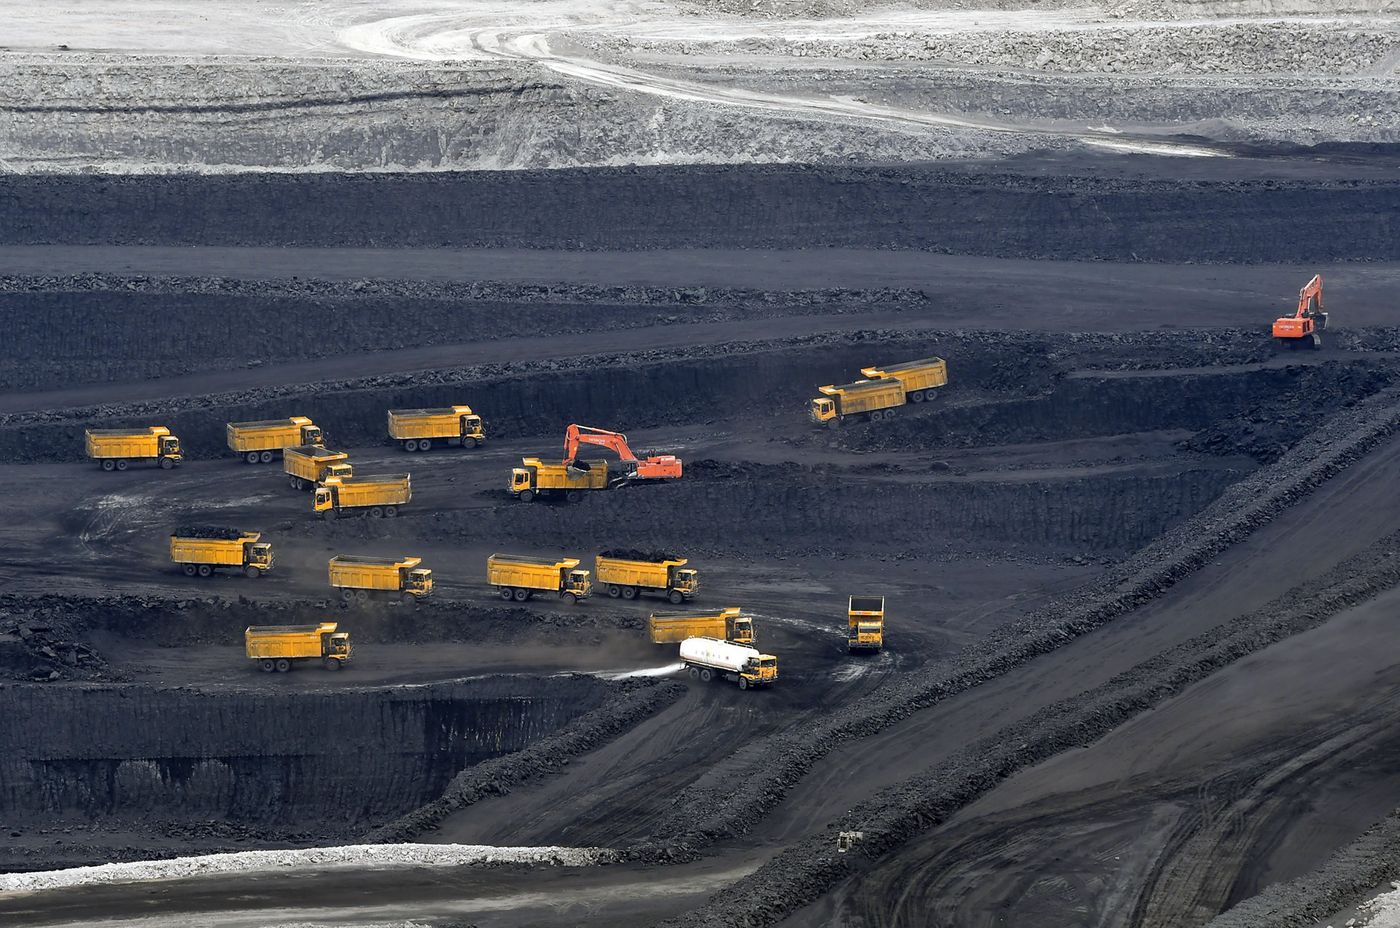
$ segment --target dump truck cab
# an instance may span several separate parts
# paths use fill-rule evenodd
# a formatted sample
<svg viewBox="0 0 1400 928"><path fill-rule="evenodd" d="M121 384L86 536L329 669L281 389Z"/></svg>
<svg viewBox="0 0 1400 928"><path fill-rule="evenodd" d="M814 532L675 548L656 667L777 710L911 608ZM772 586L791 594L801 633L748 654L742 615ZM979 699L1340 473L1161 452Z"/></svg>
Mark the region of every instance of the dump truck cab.
<svg viewBox="0 0 1400 928"><path fill-rule="evenodd" d="M245 545L245 550L247 566L252 567L264 572L271 570L273 563L272 543L253 541Z"/></svg>
<svg viewBox="0 0 1400 928"><path fill-rule="evenodd" d="M728 640L743 644L752 644L757 638L754 630L753 619L751 615L739 613L729 619L728 624L727 636Z"/></svg>
<svg viewBox="0 0 1400 928"><path fill-rule="evenodd" d="M322 512L331 509L334 504L334 491L330 479L326 482L315 489L313 505L313 511L318 512ZM338 485L339 478L333 478Z"/></svg>
<svg viewBox="0 0 1400 928"><path fill-rule="evenodd" d="M460 434L463 439L484 440L484 430L481 416L474 414L462 414L460 418Z"/></svg>
<svg viewBox="0 0 1400 928"><path fill-rule="evenodd" d="M338 463L327 465L324 469L321 482L328 478L347 478L353 476L353 466L349 463Z"/></svg>
<svg viewBox="0 0 1400 928"><path fill-rule="evenodd" d="M323 631L321 635L322 647L322 657L342 661L349 661L351 656L351 646L349 632L335 631L336 625L331 622L329 631Z"/></svg>
<svg viewBox="0 0 1400 928"><path fill-rule="evenodd" d="M570 569L565 575L562 593L571 594L577 599L583 599L591 596L591 580L590 571L583 569Z"/></svg>
<svg viewBox="0 0 1400 928"><path fill-rule="evenodd" d="M303 445L324 445L322 429L318 426L309 423L300 426L300 431Z"/></svg>
<svg viewBox="0 0 1400 928"><path fill-rule="evenodd" d="M182 454L179 437L172 435L163 435L159 437L159 456L178 462L182 460Z"/></svg>
<svg viewBox="0 0 1400 928"><path fill-rule="evenodd" d="M883 646L883 629L885 605L883 595L854 595L849 597L848 612L848 651L880 651Z"/></svg>
<svg viewBox="0 0 1400 928"><path fill-rule="evenodd" d="M433 588L432 573L430 569L420 568L414 568L404 570L400 588L421 598L429 596Z"/></svg>
<svg viewBox="0 0 1400 928"><path fill-rule="evenodd" d="M825 396L812 399L809 414L813 421L819 424L825 424L836 419L837 415L837 408L835 399L829 396Z"/></svg>
<svg viewBox="0 0 1400 928"><path fill-rule="evenodd" d="M533 472L523 467L517 467L512 469L510 491L513 496L519 496L523 491L532 490L534 482L533 477Z"/></svg>
<svg viewBox="0 0 1400 928"><path fill-rule="evenodd" d="M677 568L672 570L672 588L688 596L693 595L698 591L698 570L691 568Z"/></svg>

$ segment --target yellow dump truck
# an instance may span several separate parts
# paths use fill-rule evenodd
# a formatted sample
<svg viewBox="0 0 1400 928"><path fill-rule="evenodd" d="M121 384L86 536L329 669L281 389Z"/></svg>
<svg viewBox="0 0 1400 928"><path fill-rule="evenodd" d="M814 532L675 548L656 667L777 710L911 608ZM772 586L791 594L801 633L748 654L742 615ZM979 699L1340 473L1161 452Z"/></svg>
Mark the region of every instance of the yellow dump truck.
<svg viewBox="0 0 1400 928"><path fill-rule="evenodd" d="M581 560L574 558L555 558L500 554L493 554L488 559L488 582L496 587L501 598L521 602L528 600L538 593L553 593L577 603L591 595L592 585L588 569L578 569Z"/></svg>
<svg viewBox="0 0 1400 928"><path fill-rule="evenodd" d="M848 652L867 651L879 652L883 646L884 596L857 595L849 597L848 614Z"/></svg>
<svg viewBox="0 0 1400 928"><path fill-rule="evenodd" d="M482 420L468 405L435 408L389 410L387 416L387 430L390 438L408 452L427 451L436 445L445 445L451 447L482 446L486 440Z"/></svg>
<svg viewBox="0 0 1400 928"><path fill-rule="evenodd" d="M316 489L313 499L313 511L328 521L341 516L356 515L391 518L397 516L399 508L411 501L411 480L408 474L354 476L345 478L330 476Z"/></svg>
<svg viewBox="0 0 1400 928"><path fill-rule="evenodd" d="M193 534L172 534L169 547L171 561L182 568L185 575L208 577L219 569L242 571L247 577L259 577L273 568L273 551L270 543L260 541L260 532L232 532L224 533L200 532Z"/></svg>
<svg viewBox="0 0 1400 928"><path fill-rule="evenodd" d="M604 552L595 559L595 576L599 584L605 587L609 597L634 600L643 592L657 593L667 597L672 604L678 605L690 599L698 593L698 571L685 567L688 559L671 557L648 560L624 556L620 553Z"/></svg>
<svg viewBox="0 0 1400 928"><path fill-rule="evenodd" d="M104 471L125 471L131 462L147 460L163 469L170 469L180 464L183 459L179 439L162 425L138 429L88 429L85 434L86 452L88 459L95 460Z"/></svg>
<svg viewBox="0 0 1400 928"><path fill-rule="evenodd" d="M651 641L656 644L677 643L689 638L701 637L722 639L742 644L752 644L756 637L752 616L743 613L739 607L728 607L723 609L701 612L653 612L648 619L648 630Z"/></svg>
<svg viewBox="0 0 1400 928"><path fill-rule="evenodd" d="M829 385L818 388L823 396L812 399L809 413L815 423L835 426L848 417L864 414L873 422L893 415L893 411L909 402L922 403L936 398L936 390L947 383L947 364L942 358L932 357L893 365L861 369L864 379L841 385Z"/></svg>
<svg viewBox="0 0 1400 928"><path fill-rule="evenodd" d="M295 663L319 660L327 670L340 670L351 660L351 646L349 633L339 631L337 623L324 622L317 625L287 626L250 626L245 629L245 654L265 672L288 672Z"/></svg>
<svg viewBox="0 0 1400 928"><path fill-rule="evenodd" d="M333 451L321 445L287 447L283 452L284 471L288 476L290 485L295 489L309 489L331 477L347 478L353 476L353 466L348 462L349 455L342 451Z"/></svg>
<svg viewBox="0 0 1400 928"><path fill-rule="evenodd" d="M299 416L285 419L232 423L226 424L226 439L228 447L248 463L269 463L286 448L323 444L324 438L321 429L308 418Z"/></svg>
<svg viewBox="0 0 1400 928"><path fill-rule="evenodd" d="M586 470L568 467L562 462L545 462L537 458L523 458L521 467L512 469L509 491L512 496L528 503L537 497L561 497L571 502L577 500L582 492L608 489L610 485L608 464L606 460L588 461Z"/></svg>
<svg viewBox="0 0 1400 928"><path fill-rule="evenodd" d="M414 557L385 558L368 556L339 556L329 559L329 582L338 592L343 603L364 603L370 599L393 600L414 605L432 595L433 585L431 570L419 567L422 558Z"/></svg>
<svg viewBox="0 0 1400 928"><path fill-rule="evenodd" d="M707 683L716 677L738 683L740 690L772 685L778 678L777 656L762 653L751 647L710 637L694 637L682 641L679 648L679 656L691 677Z"/></svg>

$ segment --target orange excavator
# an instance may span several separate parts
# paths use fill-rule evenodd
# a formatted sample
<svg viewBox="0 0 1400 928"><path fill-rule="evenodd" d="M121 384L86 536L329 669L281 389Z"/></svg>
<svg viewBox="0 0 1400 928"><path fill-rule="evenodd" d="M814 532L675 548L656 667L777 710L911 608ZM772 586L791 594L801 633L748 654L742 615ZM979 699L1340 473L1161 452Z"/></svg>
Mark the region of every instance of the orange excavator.
<svg viewBox="0 0 1400 928"><path fill-rule="evenodd" d="M673 455L660 455L639 459L630 448L625 435L593 427L571 424L567 428L564 451L564 463L566 467L585 471L589 469L587 462L576 460L580 445L590 445L608 448L618 455L621 465L621 477L625 480L649 480L678 478L682 476L682 461Z"/></svg>
<svg viewBox="0 0 1400 928"><path fill-rule="evenodd" d="M1323 310L1321 274L1314 276L1300 291L1297 309L1294 314L1278 318L1273 324L1272 333L1282 347L1290 348L1303 347L1319 348L1322 344L1321 332L1327 328L1328 315Z"/></svg>

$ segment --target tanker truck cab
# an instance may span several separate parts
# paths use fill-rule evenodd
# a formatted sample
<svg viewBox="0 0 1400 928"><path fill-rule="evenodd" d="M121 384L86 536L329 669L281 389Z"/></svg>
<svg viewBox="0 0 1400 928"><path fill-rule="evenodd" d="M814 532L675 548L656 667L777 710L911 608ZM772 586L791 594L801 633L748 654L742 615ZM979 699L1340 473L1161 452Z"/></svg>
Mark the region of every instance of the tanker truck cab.
<svg viewBox="0 0 1400 928"><path fill-rule="evenodd" d="M591 596L591 581L590 572L585 569L573 569L568 572L562 594L572 594L577 601Z"/></svg>
<svg viewBox="0 0 1400 928"><path fill-rule="evenodd" d="M824 424L835 420L837 415L836 402L830 397L824 396L811 400L810 415L813 421L819 424Z"/></svg>
<svg viewBox="0 0 1400 928"><path fill-rule="evenodd" d="M751 659L745 671L741 673L741 677L747 680L750 685L768 685L777 680L777 657L772 655L762 654L757 659Z"/></svg>

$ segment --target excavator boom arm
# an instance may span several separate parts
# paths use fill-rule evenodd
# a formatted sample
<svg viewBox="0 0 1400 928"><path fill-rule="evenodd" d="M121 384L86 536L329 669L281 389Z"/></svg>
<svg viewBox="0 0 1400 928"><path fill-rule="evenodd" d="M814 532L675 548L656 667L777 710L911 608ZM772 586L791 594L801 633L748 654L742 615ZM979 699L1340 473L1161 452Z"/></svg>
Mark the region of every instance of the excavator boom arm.
<svg viewBox="0 0 1400 928"><path fill-rule="evenodd" d="M1322 288L1322 279L1320 274L1315 276L1300 290L1298 306L1295 314L1295 318L1302 318L1319 314L1323 311Z"/></svg>

